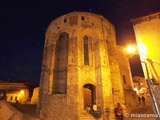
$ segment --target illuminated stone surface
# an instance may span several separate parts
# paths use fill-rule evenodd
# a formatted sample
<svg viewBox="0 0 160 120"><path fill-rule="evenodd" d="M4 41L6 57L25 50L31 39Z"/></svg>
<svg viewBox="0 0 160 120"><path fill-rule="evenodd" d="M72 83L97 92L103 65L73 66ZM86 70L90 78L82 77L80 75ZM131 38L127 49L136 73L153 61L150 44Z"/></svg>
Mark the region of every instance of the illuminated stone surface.
<svg viewBox="0 0 160 120"><path fill-rule="evenodd" d="M128 89L132 90L132 86L129 65L127 62L125 67L123 66L121 69L128 69L121 72L120 69L120 63L124 63L129 61L123 61L123 57L118 58L118 55L121 51L118 50L116 43L115 33L115 29L113 25L106 19L103 16L91 13L81 12L73 12L62 16L52 21L48 27L46 31L43 59L41 76L40 85L40 89L39 99L38 103L37 108L40 114L40 118L50 120L82 120L87 119L88 115L85 111L87 104L91 104L95 103L101 111L103 120L107 119L111 120L115 120L114 109L117 105L118 102L122 104L125 113L126 106L125 105L124 89ZM126 76L127 80L126 85L124 85L123 79L122 75ZM107 116L106 109L107 107L109 110L109 116Z"/></svg>
<svg viewBox="0 0 160 120"><path fill-rule="evenodd" d="M31 100L31 104L37 104L39 93L39 87L35 87L37 88L34 88L33 93Z"/></svg>

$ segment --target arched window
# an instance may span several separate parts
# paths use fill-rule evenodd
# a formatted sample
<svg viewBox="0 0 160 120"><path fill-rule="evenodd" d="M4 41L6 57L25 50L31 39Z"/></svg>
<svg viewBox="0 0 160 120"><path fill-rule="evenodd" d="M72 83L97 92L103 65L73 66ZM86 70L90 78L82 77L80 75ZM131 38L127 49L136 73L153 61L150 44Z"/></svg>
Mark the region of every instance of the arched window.
<svg viewBox="0 0 160 120"><path fill-rule="evenodd" d="M89 50L88 41L88 37L86 36L83 37L84 43L84 65L89 65Z"/></svg>
<svg viewBox="0 0 160 120"><path fill-rule="evenodd" d="M56 46L55 55L54 70L53 91L54 94L65 94L67 90L67 73L68 57L68 43L69 37L68 33L64 33L66 32L62 33L61 33L58 40L57 39Z"/></svg>

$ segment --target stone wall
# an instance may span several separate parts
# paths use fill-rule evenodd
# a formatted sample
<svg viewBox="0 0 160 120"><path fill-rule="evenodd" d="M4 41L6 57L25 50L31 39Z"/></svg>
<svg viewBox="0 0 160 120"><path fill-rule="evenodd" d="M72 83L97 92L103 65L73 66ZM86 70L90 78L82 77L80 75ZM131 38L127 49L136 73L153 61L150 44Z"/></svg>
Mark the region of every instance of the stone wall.
<svg viewBox="0 0 160 120"><path fill-rule="evenodd" d="M115 108L118 102L122 103L125 108L125 104L124 93L122 79L120 72L119 63L117 57L118 52L117 52L114 26L107 20L102 16L96 14L83 12L73 12L62 16L52 21L48 27L46 31L43 59L41 77L40 84L39 99L37 109L40 113L40 118L50 120L56 119L75 120L84 120L80 117L83 115L86 104L86 97L84 92L84 88L88 86L92 93L91 98L92 104L97 104L102 114L102 119L107 119L106 107L109 109L109 120L115 120L114 111L114 106ZM61 61L61 63L55 68L55 64L59 59L63 60L63 57L57 57L58 53L57 48L57 43L60 44L56 41L61 40L61 34L64 33L68 35L68 49L63 50L65 46L58 49L62 54L68 54L68 58L65 62ZM66 77L61 84L66 83L66 93L54 92L55 87L59 88L60 83L55 81L59 81L60 79ZM67 76L63 74L58 73L62 77L56 77L56 71L58 66L58 72L64 72L59 69L60 67L66 65L66 61L68 61L66 66ZM67 39L62 39L62 42Z"/></svg>

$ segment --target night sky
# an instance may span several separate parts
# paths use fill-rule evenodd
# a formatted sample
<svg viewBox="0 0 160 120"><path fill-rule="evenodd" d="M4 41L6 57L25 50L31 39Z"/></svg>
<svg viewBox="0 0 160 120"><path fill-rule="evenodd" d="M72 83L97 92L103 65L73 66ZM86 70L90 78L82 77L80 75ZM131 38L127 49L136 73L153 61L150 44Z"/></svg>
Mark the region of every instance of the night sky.
<svg viewBox="0 0 160 120"><path fill-rule="evenodd" d="M52 20L70 12L77 11L81 11L90 12L102 15L107 19L115 26L117 35L117 44L122 45L129 43L135 43L135 38L133 28L130 19L139 17L143 16L160 11L160 0L43 0L45 1L39 0L1 0L0 5L0 79L6 79L21 80L29 82L34 85L38 86L40 78L41 66L42 61L43 51L45 36L45 31ZM132 74L133 76L138 75L142 75L142 71L138 57L133 57L131 61Z"/></svg>

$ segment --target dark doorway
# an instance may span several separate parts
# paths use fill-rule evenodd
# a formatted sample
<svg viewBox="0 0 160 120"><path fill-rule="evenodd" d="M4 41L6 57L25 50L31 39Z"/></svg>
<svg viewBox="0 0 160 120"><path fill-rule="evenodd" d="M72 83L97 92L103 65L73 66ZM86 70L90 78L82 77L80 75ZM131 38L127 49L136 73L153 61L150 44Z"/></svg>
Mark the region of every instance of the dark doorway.
<svg viewBox="0 0 160 120"><path fill-rule="evenodd" d="M85 84L83 87L84 101L84 108L85 110L88 105L93 105L91 104L96 103L96 97L95 86L91 84Z"/></svg>

